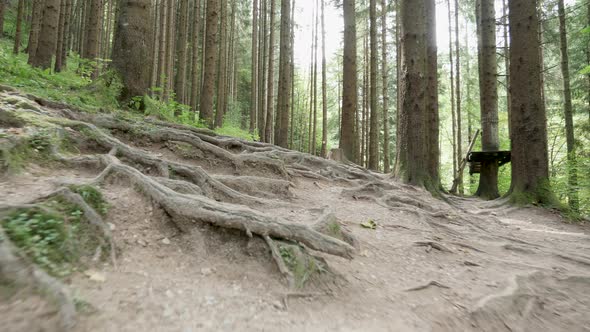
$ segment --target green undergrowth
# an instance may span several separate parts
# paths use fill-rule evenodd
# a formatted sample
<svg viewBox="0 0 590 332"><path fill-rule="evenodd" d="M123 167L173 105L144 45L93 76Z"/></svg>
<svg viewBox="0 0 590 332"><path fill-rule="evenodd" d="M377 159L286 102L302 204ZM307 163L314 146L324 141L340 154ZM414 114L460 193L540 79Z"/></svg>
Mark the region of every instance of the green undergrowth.
<svg viewBox="0 0 590 332"><path fill-rule="evenodd" d="M0 221L6 234L14 244L36 264L53 276L64 277L77 270L84 265L81 260L84 257L91 257L98 246L102 246L102 252L108 252L109 248L98 229L84 220L84 213L81 208L58 197L54 197L31 208L18 209ZM97 189L89 186L71 188L80 194L90 206L97 206L100 212L106 213L108 206Z"/></svg>
<svg viewBox="0 0 590 332"><path fill-rule="evenodd" d="M299 288L303 288L309 280L318 274L326 272L326 270L322 263L318 261L312 256L306 253L299 247L295 245L281 244L278 246L279 252L285 264L292 274L294 279L295 287Z"/></svg>
<svg viewBox="0 0 590 332"><path fill-rule="evenodd" d="M512 191L508 196L510 203L519 206L533 205L542 207L546 209L557 211L566 219L570 221L580 221L583 219L583 215L579 211L575 211L572 209L565 203L559 199L549 182L538 184L538 188L533 192Z"/></svg>
<svg viewBox="0 0 590 332"><path fill-rule="evenodd" d="M114 72L107 70L102 70L100 76L94 81L90 79L90 74L93 70L93 65L73 52L68 56L66 69L59 73L54 73L51 69L45 70L34 68L27 64L27 53L21 53L15 56L12 52L13 41L6 38L0 38L0 84L13 87L23 92L29 93L42 98L70 105L82 111L93 113L101 112L114 113L123 113L127 117L140 120L146 116L152 116L164 121L202 128L207 127L198 121L197 114L190 110L189 106L174 101L174 94L169 101L160 100L156 97L145 96L133 98L128 104L121 105L118 100L122 87L121 81ZM239 121L233 119L235 111L227 115L224 127L215 129L216 133L226 136L231 136L247 140L256 140L257 136L249 133L247 130L241 129ZM158 95L155 88L153 95Z"/></svg>

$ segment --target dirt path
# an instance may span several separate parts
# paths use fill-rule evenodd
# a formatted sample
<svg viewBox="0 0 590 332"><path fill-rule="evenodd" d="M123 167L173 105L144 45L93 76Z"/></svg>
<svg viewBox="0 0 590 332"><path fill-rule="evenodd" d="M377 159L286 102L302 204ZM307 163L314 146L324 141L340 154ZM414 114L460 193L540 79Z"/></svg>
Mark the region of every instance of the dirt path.
<svg viewBox="0 0 590 332"><path fill-rule="evenodd" d="M447 197L448 203L433 197L428 193L374 174L376 180L334 181L324 177L311 178L295 174L290 177L290 198L273 197L263 206L250 206L255 210L291 222L311 225L327 212L332 212L344 227L357 238L360 248L351 260L331 255L321 254L338 276L321 279L300 290L287 288L262 238L197 222L188 231L179 227L164 210L141 194L128 182L112 178L100 187L111 206L105 221L109 223L118 252L118 267L107 262L83 273L78 273L65 281L79 303L85 304L74 331L456 331L590 331L590 233L587 227L565 223L558 215L536 208L508 208L492 202ZM65 179L85 181L99 174L98 170L67 170L31 164L23 174L2 178L0 182L0 204L21 204L51 192ZM231 168L179 154L164 146L126 141L132 146L165 159L198 164L212 176L233 174ZM2 302L0 316L14 314ZM364 228L361 223L375 221L376 229ZM33 317L42 321L46 312Z"/></svg>

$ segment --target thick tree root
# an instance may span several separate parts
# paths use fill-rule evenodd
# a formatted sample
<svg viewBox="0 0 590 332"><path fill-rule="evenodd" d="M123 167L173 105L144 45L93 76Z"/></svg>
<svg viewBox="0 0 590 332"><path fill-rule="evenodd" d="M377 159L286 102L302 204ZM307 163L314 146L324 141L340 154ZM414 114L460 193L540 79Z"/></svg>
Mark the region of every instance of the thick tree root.
<svg viewBox="0 0 590 332"><path fill-rule="evenodd" d="M45 272L37 267L33 264L28 262L26 258L20 255L5 233L2 227L0 227L0 281L4 283L11 284L23 287L28 286L33 286L41 292L48 295L52 302L57 305L62 330L67 331L74 327L76 320L76 308L72 297L67 288L54 278L50 276Z"/></svg>
<svg viewBox="0 0 590 332"><path fill-rule="evenodd" d="M341 240L322 234L308 226L290 223L242 206L218 202L202 196L177 193L134 168L121 163L115 156L100 156L107 168L94 180L95 184L103 182L109 176L114 175L126 177L141 193L147 196L162 207L172 218L176 222L193 222L197 221L206 222L221 227L237 229L249 233L294 241L304 244L312 249L343 257L351 258L356 249ZM182 229L182 224L178 226Z"/></svg>

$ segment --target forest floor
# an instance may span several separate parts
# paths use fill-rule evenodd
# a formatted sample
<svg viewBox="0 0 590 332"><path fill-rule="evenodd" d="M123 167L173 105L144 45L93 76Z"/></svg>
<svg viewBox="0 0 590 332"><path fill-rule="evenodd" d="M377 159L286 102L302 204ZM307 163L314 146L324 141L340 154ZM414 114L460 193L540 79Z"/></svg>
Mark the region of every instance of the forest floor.
<svg viewBox="0 0 590 332"><path fill-rule="evenodd" d="M74 331L518 331L590 331L590 231L586 225L568 223L558 213L535 207L511 207L500 201L491 202L446 196L442 200L423 190L399 183L387 176L266 145L241 141L180 127L170 127L155 121L148 133L127 120L114 117L82 114L8 89L0 93L0 139L5 141L4 151L40 128L68 133L75 144L74 152L54 155L51 162L30 161L17 173L7 172L0 180L0 209L29 206L52 195L66 184L95 183L111 207L102 218L114 245L116 257L91 262L60 281L76 303L77 311L69 328ZM0 323L3 331L59 331L64 327L57 303L40 293L18 290L7 295L0 292ZM280 271L277 257L272 255L273 243L279 243L279 254L288 264L293 257L284 254L289 242L305 249L303 254L324 267L299 273L297 264L289 266L291 272ZM333 242L310 231L322 220L332 220L338 231ZM256 222L275 223L276 228L257 227ZM280 231L281 225L298 225L287 231ZM157 162L164 163L170 174L158 168ZM202 182L183 167L199 173ZM5 267L0 249L0 273Z"/></svg>

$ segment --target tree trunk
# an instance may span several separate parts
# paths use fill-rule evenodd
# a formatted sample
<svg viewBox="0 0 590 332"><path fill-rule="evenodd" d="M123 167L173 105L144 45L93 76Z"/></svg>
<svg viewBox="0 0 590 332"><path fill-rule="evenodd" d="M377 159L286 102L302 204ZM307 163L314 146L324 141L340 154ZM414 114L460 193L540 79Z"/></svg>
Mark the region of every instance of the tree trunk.
<svg viewBox="0 0 590 332"><path fill-rule="evenodd" d="M278 92L280 96L278 99L279 103L277 106L277 116L276 131L278 134L275 143L276 145L287 148L288 144L289 114L291 99L291 42L291 5L290 0L281 0L281 17L280 40L280 53L279 76L279 81Z"/></svg>
<svg viewBox="0 0 590 332"><path fill-rule="evenodd" d="M221 1L220 20L220 36L219 59L218 73L217 100L215 119L215 127L222 127L225 114L227 98L227 93L226 89L227 85L227 50L228 46L227 39L227 1Z"/></svg>
<svg viewBox="0 0 590 332"><path fill-rule="evenodd" d="M178 33L179 31L176 51L178 58L178 62L177 71L175 79L175 87L176 99L179 103L186 104L188 103L185 96L186 78L188 58L187 59L188 26L189 0L180 0L180 7L179 20Z"/></svg>
<svg viewBox="0 0 590 332"><path fill-rule="evenodd" d="M102 0L91 0L89 12L88 23L86 30L86 42L84 50L83 57L92 61L96 61L99 57L99 46L100 32L101 26L100 24L102 15L96 13L102 13ZM92 75L94 79L98 74L98 70L94 70Z"/></svg>
<svg viewBox="0 0 590 332"><path fill-rule="evenodd" d="M218 43L217 35L218 29L219 3L218 0L207 0L206 31L206 47L204 53L205 58L204 75L204 80L200 97L200 113L199 118L209 127L213 127L213 105L214 101L217 63Z"/></svg>
<svg viewBox="0 0 590 332"><path fill-rule="evenodd" d="M0 0L0 38L3 37L4 33L4 20L6 0Z"/></svg>
<svg viewBox="0 0 590 332"><path fill-rule="evenodd" d="M24 0L18 0L17 14L16 21L16 28L14 42L13 53L18 55L20 48L22 32L22 23L24 16ZM0 0L0 2L4 1L5 0Z"/></svg>
<svg viewBox="0 0 590 332"><path fill-rule="evenodd" d="M253 0L252 29L252 48L251 55L252 53L251 74L251 81L250 112L250 116L249 131L251 134L255 132L257 122L258 106L258 37L258 0Z"/></svg>
<svg viewBox="0 0 590 332"><path fill-rule="evenodd" d="M327 155L327 138L328 132L327 124L328 120L327 103L327 74L326 47L326 41L325 18L325 0L321 0L321 18L322 40L322 135L321 156L326 159Z"/></svg>
<svg viewBox="0 0 590 332"><path fill-rule="evenodd" d="M567 35L566 18L564 0L558 0L559 27L560 35L561 67L564 91L564 111L567 147L568 158L568 204L573 211L579 211L579 200L577 186L578 186L577 173L576 149L575 144L571 88L569 70L568 44Z"/></svg>
<svg viewBox="0 0 590 332"><path fill-rule="evenodd" d="M313 50L314 54L313 63L313 91L312 89L313 97L313 113L312 132L311 147L310 153L317 156L317 114L318 100L317 96L318 84L318 69L317 71L318 63L318 55L319 15L320 7L319 9L318 2L320 0L316 0L315 3L316 12L315 15L315 26L314 45Z"/></svg>
<svg viewBox="0 0 590 332"><path fill-rule="evenodd" d="M426 150L425 133L425 119L427 102L427 83L424 79L427 75L427 35L425 1L401 0L400 13L401 17L402 73L401 91L400 130L399 139L400 159L397 165L396 176L400 178L405 182L410 184L424 186L427 180L427 164L424 159Z"/></svg>
<svg viewBox="0 0 590 332"><path fill-rule="evenodd" d="M267 93L267 110L266 114L265 135L265 142L272 143L274 105L273 101L274 97L274 48L275 44L274 31L275 14L276 0L270 0L270 18L269 29L270 29L268 53L268 85L266 93Z"/></svg>
<svg viewBox="0 0 590 332"><path fill-rule="evenodd" d="M62 72L62 63L63 59L62 54L64 50L65 23L66 0L61 0L61 4L59 20L58 27L58 36L56 46L56 53L54 69L55 72Z"/></svg>
<svg viewBox="0 0 590 332"><path fill-rule="evenodd" d="M457 141L457 162L459 166L463 160L462 139L462 112L461 81L461 66L459 30L460 30L459 19L459 0L455 0L455 39L456 59L455 64L456 68L455 72L456 86L455 93L456 91L456 99ZM457 177L459 193L464 195L464 189L463 172L458 168L459 173Z"/></svg>
<svg viewBox="0 0 590 332"><path fill-rule="evenodd" d="M356 137L354 133L354 122L357 105L357 77L356 44L355 0L343 0L344 30L343 72L343 90L342 94L343 98L342 113L342 134L340 138L340 147L345 157L349 160L353 160Z"/></svg>
<svg viewBox="0 0 590 332"><path fill-rule="evenodd" d="M259 38L260 52L258 52L259 58L259 63L258 67L259 71L258 76L258 113L257 118L259 139L263 142L265 141L266 111L266 100L265 96L266 84L267 60L268 53L267 51L268 47L267 30L267 0L260 0L262 4L260 14L260 21L262 21L262 25L259 31Z"/></svg>
<svg viewBox="0 0 590 332"><path fill-rule="evenodd" d="M426 151L425 155L426 167L430 183L424 183L432 190L438 190L439 186L439 157L440 153L439 146L439 123L438 90L438 63L436 27L436 9L435 0L425 0L425 8L428 25L427 30L427 100L425 120L426 124L425 130L426 138Z"/></svg>
<svg viewBox="0 0 590 332"><path fill-rule="evenodd" d="M120 0L114 37L113 58L113 68L119 72L122 78L124 86L121 96L121 100L128 100L133 97L138 96L142 96L147 92L149 88L151 68L143 63L151 63L151 46L152 38L151 31L150 14L151 0Z"/></svg>
<svg viewBox="0 0 590 332"><path fill-rule="evenodd" d="M377 74L378 70L377 31L377 0L370 0L370 89L369 93L370 97L370 122L369 137L368 160L368 168L372 170L379 170L379 134L380 130L379 125L379 115L377 107Z"/></svg>
<svg viewBox="0 0 590 332"><path fill-rule="evenodd" d="M510 79L510 56L508 26L509 26L508 9L507 0L502 0L503 8L503 17L504 15L503 24L503 30L504 52L504 59L505 73L506 95L506 99L508 119L508 129L509 137L511 138L512 129L511 126L511 107L510 102L511 98Z"/></svg>
<svg viewBox="0 0 590 332"><path fill-rule="evenodd" d="M383 169L384 173L390 173L390 151L389 146L390 142L388 106L389 105L388 84L387 40L387 5L386 0L381 0L381 7L382 11L381 24L382 22L381 30L382 52L382 89L383 107L382 111L383 123Z"/></svg>
<svg viewBox="0 0 590 332"><path fill-rule="evenodd" d="M28 63L32 65L32 60L34 59L37 49L39 35L41 26L42 18L43 14L44 4L43 0L34 0L32 8L31 27L30 26L29 39L27 49L29 56Z"/></svg>
<svg viewBox="0 0 590 332"><path fill-rule="evenodd" d="M455 90L455 80L454 76L455 72L453 50L453 44L452 21L452 11L451 4L450 0L447 0L448 11L449 39L449 52L450 74L451 113L452 123L451 125L452 129L452 140L453 162L453 179L456 179L458 175L457 142L456 125L456 113Z"/></svg>
<svg viewBox="0 0 590 332"><path fill-rule="evenodd" d="M498 110L497 79L496 34L496 26L494 0L477 0L480 2L479 9L479 13L476 13L478 27L478 44L479 76L481 115L482 139L482 151L497 151L499 147ZM484 161L481 166L481 170L478 189L476 195L482 198L490 200L499 197L498 186L498 166L497 161Z"/></svg>
<svg viewBox="0 0 590 332"><path fill-rule="evenodd" d="M176 0L169 0L168 3L167 34L166 57L166 87L164 91L164 99L168 100L172 91L173 91L174 85L175 52L176 38Z"/></svg>
<svg viewBox="0 0 590 332"><path fill-rule="evenodd" d="M192 52L192 59L191 82L191 107L195 114L198 110L198 100L200 88L200 84L199 63L199 49L200 41L199 43L200 17L200 8L201 0L195 0L194 7L193 29Z"/></svg>
<svg viewBox="0 0 590 332"><path fill-rule="evenodd" d="M166 4L167 0L161 0L159 5L160 9L159 28L159 49L158 72L159 72L158 76L157 85L160 89L159 94L161 99L163 99L165 93L167 80L166 76L167 60L166 54L167 36L167 23L168 19L167 6Z"/></svg>
<svg viewBox="0 0 590 332"><path fill-rule="evenodd" d="M510 72L512 119L512 175L511 194L513 199L544 203L553 203L553 196L550 191L549 178L546 115L545 107L543 102L540 76L541 66L539 54L540 50L538 17L536 11L537 0L509 0L509 6L511 63Z"/></svg>
<svg viewBox="0 0 590 332"><path fill-rule="evenodd" d="M29 54L29 62L32 66L44 69L50 68L52 63L52 58L55 53L55 45L57 40L59 15L60 0L45 0L43 12L41 20L41 26L38 39L37 48L34 55Z"/></svg>

